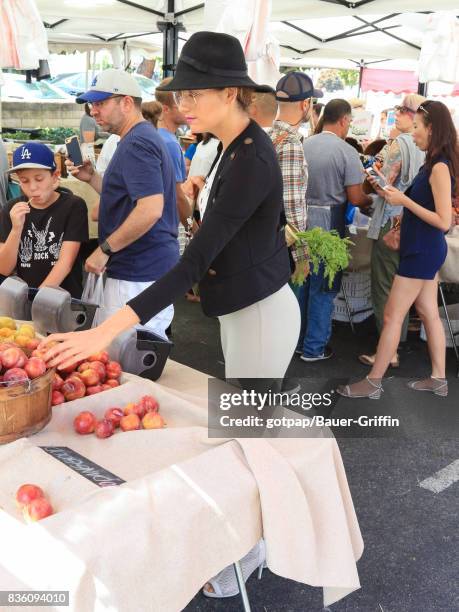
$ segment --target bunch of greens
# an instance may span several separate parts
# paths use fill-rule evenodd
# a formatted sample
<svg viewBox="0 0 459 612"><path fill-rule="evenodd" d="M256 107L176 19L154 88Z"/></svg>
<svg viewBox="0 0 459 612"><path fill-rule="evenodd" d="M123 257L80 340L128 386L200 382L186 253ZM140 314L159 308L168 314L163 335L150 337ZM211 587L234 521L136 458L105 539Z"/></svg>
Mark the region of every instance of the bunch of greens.
<svg viewBox="0 0 459 612"><path fill-rule="evenodd" d="M324 270L324 277L328 279L329 288L332 287L336 274L348 267L350 258L349 249L354 243L348 238L341 238L336 230L326 231L321 228L317 227L308 230L296 233L296 246L302 246L306 245L308 250L309 260L314 270L318 270L320 264L323 264ZM294 280L295 284L304 284L305 276L301 278L297 275Z"/></svg>
<svg viewBox="0 0 459 612"><path fill-rule="evenodd" d="M40 140L47 141L53 144L64 144L66 138L68 138L78 133L76 129L65 127L61 127L57 128L46 128L40 129L38 133L38 137Z"/></svg>

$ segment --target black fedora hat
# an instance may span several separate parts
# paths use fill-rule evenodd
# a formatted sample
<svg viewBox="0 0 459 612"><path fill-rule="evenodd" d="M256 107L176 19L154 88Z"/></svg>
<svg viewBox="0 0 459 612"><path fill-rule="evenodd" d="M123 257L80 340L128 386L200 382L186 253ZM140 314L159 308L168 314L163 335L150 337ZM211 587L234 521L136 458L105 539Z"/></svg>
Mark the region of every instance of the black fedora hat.
<svg viewBox="0 0 459 612"><path fill-rule="evenodd" d="M193 34L184 46L178 60L175 75L169 84L157 87L157 91L172 91L234 87L243 87L256 88L257 84L248 76L247 66L242 47L238 39L228 34L201 31Z"/></svg>

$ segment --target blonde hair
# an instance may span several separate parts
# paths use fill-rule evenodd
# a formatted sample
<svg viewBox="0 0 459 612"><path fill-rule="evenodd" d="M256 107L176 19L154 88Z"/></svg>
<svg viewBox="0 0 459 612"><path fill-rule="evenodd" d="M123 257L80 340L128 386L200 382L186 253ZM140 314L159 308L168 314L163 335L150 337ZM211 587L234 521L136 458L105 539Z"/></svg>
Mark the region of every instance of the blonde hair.
<svg viewBox="0 0 459 612"><path fill-rule="evenodd" d="M250 88L246 87L237 87L237 95L236 99L239 105L243 110L247 112L253 100L254 90Z"/></svg>
<svg viewBox="0 0 459 612"><path fill-rule="evenodd" d="M428 99L423 96L418 94L412 93L404 97L402 102L402 106L405 106L414 112L416 112L418 108L422 103Z"/></svg>

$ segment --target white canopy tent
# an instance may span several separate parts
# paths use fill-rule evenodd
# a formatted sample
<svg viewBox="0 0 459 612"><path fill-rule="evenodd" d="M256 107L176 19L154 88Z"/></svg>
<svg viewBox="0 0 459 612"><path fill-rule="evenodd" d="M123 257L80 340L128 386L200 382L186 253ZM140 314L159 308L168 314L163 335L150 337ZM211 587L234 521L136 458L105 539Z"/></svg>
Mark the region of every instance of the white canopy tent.
<svg viewBox="0 0 459 612"><path fill-rule="evenodd" d="M341 67L354 67L363 60L367 65L374 62L386 68L398 66L407 69L415 69L421 46L422 33L415 19L423 17L418 12L457 10L457 0L437 0L433 8L430 2L419 0L356 0L352 3L345 0L272 0L271 32L280 42L284 64L290 65L313 65ZM127 40L130 47L139 47L154 53L161 49L163 38L157 23L168 21L165 10L169 0L62 0L59 4L52 0L35 0L48 32L50 50L77 45L90 45L93 49L118 45ZM184 40L193 32L203 29L205 4L192 0L175 0L175 17L187 28L179 37ZM406 20L406 13L414 14Z"/></svg>

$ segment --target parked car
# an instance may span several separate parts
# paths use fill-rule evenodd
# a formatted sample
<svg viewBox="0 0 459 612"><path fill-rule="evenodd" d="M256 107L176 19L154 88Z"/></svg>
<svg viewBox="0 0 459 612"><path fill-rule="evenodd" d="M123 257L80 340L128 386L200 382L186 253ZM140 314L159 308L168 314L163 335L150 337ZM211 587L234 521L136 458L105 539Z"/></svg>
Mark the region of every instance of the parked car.
<svg viewBox="0 0 459 612"><path fill-rule="evenodd" d="M76 96L87 90L91 82L91 74L89 77L87 82L85 72L80 72L76 73L66 73L58 75L50 81L57 87L61 88L63 91L72 96ZM132 74L138 83L142 91L142 99L145 101L153 100L155 89L159 82L138 74Z"/></svg>
<svg viewBox="0 0 459 612"><path fill-rule="evenodd" d="M45 80L27 83L24 75L9 73L2 73L3 82L0 86L1 98L2 101L48 102L74 102L73 98L63 91Z"/></svg>

